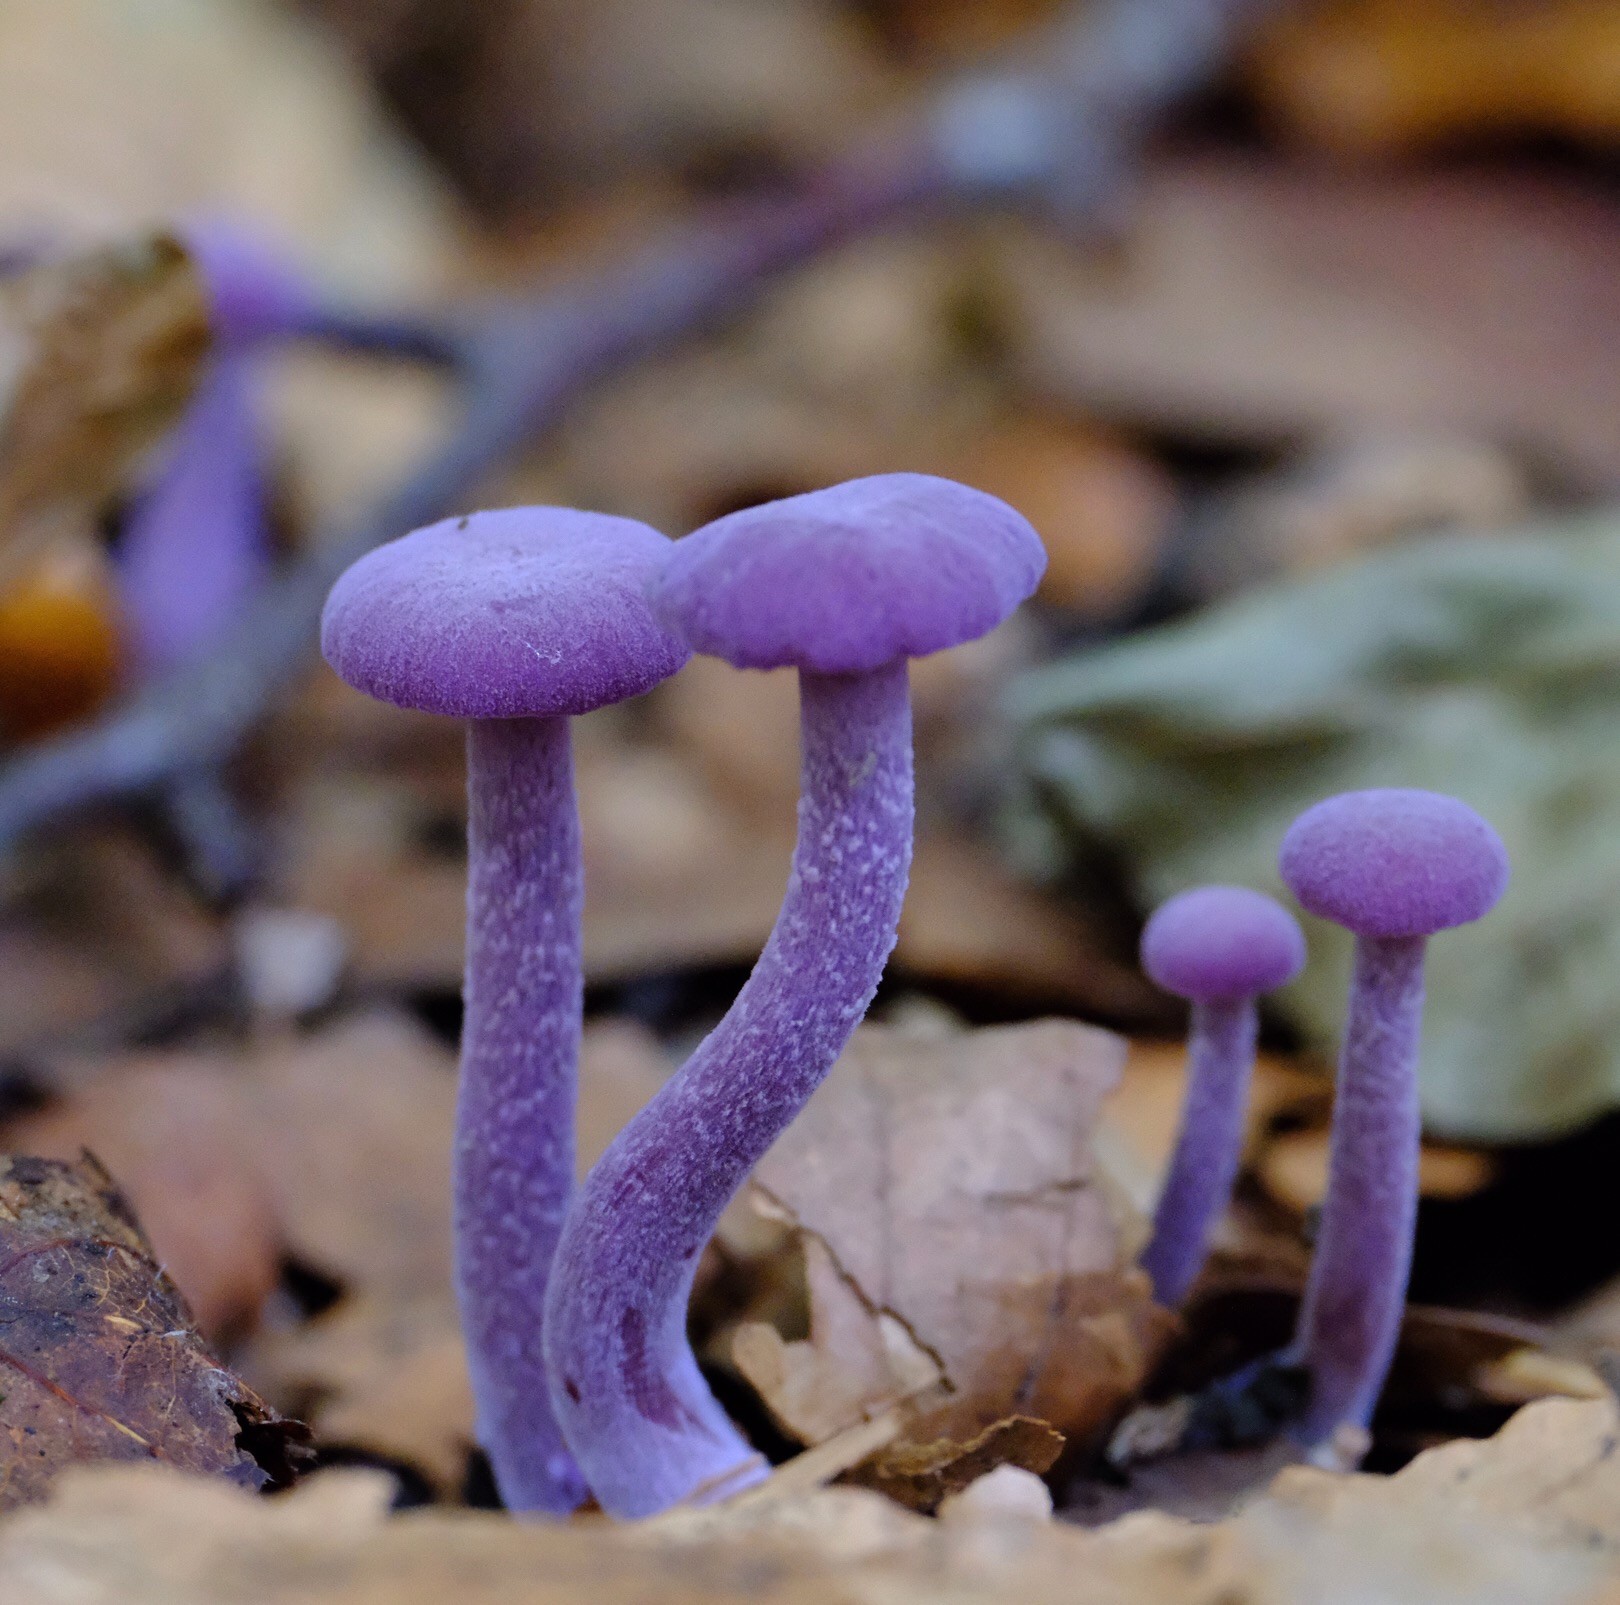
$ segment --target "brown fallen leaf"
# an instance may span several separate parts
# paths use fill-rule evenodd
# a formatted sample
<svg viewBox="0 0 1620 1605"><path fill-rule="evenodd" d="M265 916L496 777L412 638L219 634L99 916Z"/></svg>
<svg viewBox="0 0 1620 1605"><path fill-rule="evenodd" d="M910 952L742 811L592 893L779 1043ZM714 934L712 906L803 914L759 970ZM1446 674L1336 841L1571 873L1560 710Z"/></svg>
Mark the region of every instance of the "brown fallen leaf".
<svg viewBox="0 0 1620 1605"><path fill-rule="evenodd" d="M136 462L174 422L191 396L210 338L205 288L184 248L169 236L155 234L32 268L0 285L0 544L0 577L13 577L64 522L97 508L121 484Z"/></svg>
<svg viewBox="0 0 1620 1605"><path fill-rule="evenodd" d="M1187 560L1188 589L1204 598L1232 593L1281 574L1310 573L1382 546L1434 531L1493 531L1531 520L1533 504L1528 472L1509 449L1451 433L1403 430L1352 434L1351 438L1331 440L1281 469L1263 473L1217 501L1208 532Z"/></svg>
<svg viewBox="0 0 1620 1605"><path fill-rule="evenodd" d="M1069 420L1037 414L1012 420L982 435L943 472L1010 502L1034 524L1047 548L1048 564L1039 592L1042 602L1094 619L1118 615L1144 591L1159 563L1177 511L1176 487L1167 472L1143 455L1093 429L1078 428Z"/></svg>
<svg viewBox="0 0 1620 1605"><path fill-rule="evenodd" d="M758 1323L739 1331L732 1356L784 1429L808 1443L901 1401L916 1402L904 1444L878 1455L867 1475L906 1471L898 1455L946 1439L960 1448L1012 1417L1035 1417L1079 1445L1093 1441L1131 1396L1153 1358L1163 1321L1133 1263L1143 1225L1091 1155L1090 1136L1102 1101L1119 1077L1126 1046L1110 1034L1065 1021L922 1038L879 1027L863 1027L811 1103L755 1172L760 1203L795 1225L806 1247L810 1336L791 1342ZM947 1454L931 1447L927 1469L942 1474ZM1029 1448L1028 1434L1004 1431L1003 1442Z"/></svg>
<svg viewBox="0 0 1620 1605"><path fill-rule="evenodd" d="M264 1605L602 1605L656 1599L663 1605L1166 1605L1612 1605L1620 1588L1620 1463L1612 1404L1557 1402L1528 1407L1493 1441L1453 1445L1424 1455L1394 1478L1290 1470L1235 1518L1203 1527L1150 1512L1093 1532L1060 1522L1033 1522L1020 1510L936 1523L861 1489L816 1490L792 1500L739 1500L713 1511L681 1512L632 1528L593 1522L524 1525L486 1514L419 1512L389 1520L387 1480L364 1472L325 1473L277 1501L254 1500L231 1488L150 1468L107 1468L71 1476L49 1505L0 1520L0 1566L9 1605L155 1605L240 1598Z"/></svg>
<svg viewBox="0 0 1620 1605"><path fill-rule="evenodd" d="M227 1067L217 1063L181 1062L160 1054L126 1055L93 1069L84 1065L63 1067L63 1075L80 1089L47 1108L9 1122L0 1133L0 1143L12 1151L69 1160L88 1148L112 1172L141 1220L160 1263L184 1295L200 1329L214 1341L251 1326L280 1273L281 1241L269 1186L256 1163L257 1153Z"/></svg>
<svg viewBox="0 0 1620 1605"><path fill-rule="evenodd" d="M225 212L259 221L276 237L299 243L316 263L382 293L420 290L441 275L453 241L451 205L345 60L284 6L253 0L222 6L202 0L9 0L0 11L0 214L26 237L97 239L167 219Z"/></svg>
<svg viewBox="0 0 1620 1605"><path fill-rule="evenodd" d="M1248 80L1268 111L1295 136L1338 152L1389 154L1479 135L1554 133L1611 146L1620 129L1620 107L1609 89L1620 69L1620 33L1606 0L1538 0L1532 4L1481 7L1462 0L1342 0L1278 16L1264 29L1250 54Z"/></svg>
<svg viewBox="0 0 1620 1605"><path fill-rule="evenodd" d="M477 204L508 217L529 218L564 194L678 161L732 160L801 161L828 148L831 130L860 115L884 81L852 19L807 0L782 0L764 7L741 0L493 0L480 6L426 14L391 0L312 0L307 9L337 29L383 85L389 101Z"/></svg>
<svg viewBox="0 0 1620 1605"><path fill-rule="evenodd" d="M1362 171L1225 157L1165 160L1146 174L1133 200L1131 231L1120 259L1105 264L1011 233L1002 260L1026 372L1041 389L1117 417L1145 420L1205 439L1267 443L1362 430L1443 431L1530 449L1571 475L1602 485L1615 479L1611 421L1620 407L1620 299L1609 268L1620 247L1620 210L1600 187L1504 171Z"/></svg>
<svg viewBox="0 0 1620 1605"><path fill-rule="evenodd" d="M882 1449L853 1469L849 1481L874 1488L907 1508L926 1513L936 1511L945 1499L961 1493L982 1477L999 1468L1013 1468L1039 1475L1050 1470L1065 1448L1065 1437L1044 1421L1015 1415L988 1427L964 1443L949 1438Z"/></svg>
<svg viewBox="0 0 1620 1605"><path fill-rule="evenodd" d="M175 1286L159 1266L125 1200L104 1170L89 1156L74 1164L14 1156L0 1159L0 1508L38 1500L67 1466L110 1460L154 1460L256 1489L271 1481L271 1455L301 1441L301 1428L278 1420L252 1392L208 1353Z"/></svg>
<svg viewBox="0 0 1620 1605"><path fill-rule="evenodd" d="M132 829L111 825L78 832L70 843L45 844L13 863L9 905L0 923L0 1054L32 1054L66 1040L126 1040L186 996L215 982L226 972L228 949L222 923L203 910Z"/></svg>

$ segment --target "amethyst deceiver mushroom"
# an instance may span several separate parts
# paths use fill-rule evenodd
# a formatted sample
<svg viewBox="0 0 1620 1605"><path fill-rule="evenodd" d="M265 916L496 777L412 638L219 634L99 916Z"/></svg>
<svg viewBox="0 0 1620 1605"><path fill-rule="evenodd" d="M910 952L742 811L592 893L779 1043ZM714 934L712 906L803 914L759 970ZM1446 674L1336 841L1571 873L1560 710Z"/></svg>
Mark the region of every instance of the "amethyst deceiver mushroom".
<svg viewBox="0 0 1620 1605"><path fill-rule="evenodd" d="M1291 1357L1308 1372L1310 1395L1300 1434L1310 1447L1331 1447L1341 1428L1366 1429L1395 1353L1409 1273L1417 1207L1421 1126L1417 1072L1426 940L1436 932L1477 920L1496 904L1508 884L1509 860L1499 836L1485 820L1458 799L1421 790L1379 789L1337 795L1304 812L1287 831L1280 853L1280 872L1303 909L1349 929L1356 936L1353 974L1334 1105L1328 1182L1316 1247Z"/></svg>
<svg viewBox="0 0 1620 1605"><path fill-rule="evenodd" d="M192 660L234 626L268 571L270 561L264 486L264 444L258 393L258 357L267 344L303 331L317 312L312 291L280 256L254 234L216 218L191 224L182 232L207 294L215 346L190 407L164 446L158 469L126 518L118 550L119 589L132 652L140 673L148 677Z"/></svg>
<svg viewBox="0 0 1620 1605"><path fill-rule="evenodd" d="M944 480L900 473L858 481L732 514L679 541L650 589L657 614L695 648L747 669L797 668L801 695L802 761L797 843L784 904L763 953L728 1014L594 1166L569 1213L548 1294L545 1343L554 1404L568 1440L602 1508L618 1517L645 1516L684 1499L713 1499L753 1481L765 1468L706 1386L685 1336L687 1305L696 1264L725 1206L830 1069L872 999L895 938L912 855L913 783L908 660L986 634L1031 593L1044 568L1044 550L1029 523L996 498Z"/></svg>
<svg viewBox="0 0 1620 1605"><path fill-rule="evenodd" d="M1191 1003L1185 1098L1179 1135L1155 1215L1153 1233L1142 1260L1159 1303L1170 1306L1181 1303L1203 1265L1211 1230L1230 1200L1241 1158L1246 1105L1258 1034L1257 998L1297 977L1305 962L1305 943L1296 919L1270 897L1248 888L1218 885L1195 888L1170 899L1151 915L1143 931L1140 950L1143 969L1159 987Z"/></svg>
<svg viewBox="0 0 1620 1605"><path fill-rule="evenodd" d="M644 692L683 665L690 653L652 617L645 583L670 548L666 536L631 520L556 508L516 508L443 521L371 551L340 576L324 608L321 645L328 662L350 685L390 703L468 720L469 872L465 1005L454 1159L454 1230L457 1288L477 1411L477 1429L504 1502L517 1511L564 1512L577 1507L586 1492L549 1408L540 1337L545 1284L573 1182L575 1109L582 1006L581 933L583 878L568 718Z"/></svg>

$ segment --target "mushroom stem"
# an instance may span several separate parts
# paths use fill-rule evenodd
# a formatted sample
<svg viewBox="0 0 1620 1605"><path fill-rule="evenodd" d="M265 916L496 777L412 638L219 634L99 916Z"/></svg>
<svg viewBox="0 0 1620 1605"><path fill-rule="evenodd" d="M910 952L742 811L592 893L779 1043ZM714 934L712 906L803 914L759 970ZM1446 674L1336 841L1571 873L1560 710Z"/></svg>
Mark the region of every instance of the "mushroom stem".
<svg viewBox="0 0 1620 1605"><path fill-rule="evenodd" d="M512 1510L565 1513L579 1506L586 1490L548 1404L539 1324L552 1257L573 1187L575 1111L583 993L580 926L583 903L583 871L568 722L565 717L473 720L468 727L469 873L465 1005L454 1156L454 1227L457 1289L476 1407L478 1440L488 1455L502 1500Z"/></svg>
<svg viewBox="0 0 1620 1605"><path fill-rule="evenodd" d="M154 676L197 658L237 624L269 571L260 432L252 356L229 349L213 361L190 408L167 445L165 459L156 478L127 521L118 553L120 596L133 654L143 676Z"/></svg>
<svg viewBox="0 0 1620 1605"><path fill-rule="evenodd" d="M797 842L785 901L762 955L729 1012L673 1078L617 1138L589 1174L565 1225L546 1311L545 1339L554 1406L595 1496L611 1516L643 1517L684 1499L711 1500L759 1479L766 1469L709 1391L685 1337L687 1305L695 1269L721 1214L756 1163L820 1084L864 1015L894 944L912 856L913 778L908 673L902 661L857 676L801 673L802 783Z"/></svg>
<svg viewBox="0 0 1620 1605"><path fill-rule="evenodd" d="M1252 997L1198 1001L1192 1005L1187 1062L1187 1092L1176 1146L1156 1210L1153 1234L1140 1262L1152 1281L1155 1299L1165 1307L1181 1304L1203 1265L1211 1229L1233 1193L1242 1153L1246 1105L1258 1034L1258 1010Z"/></svg>
<svg viewBox="0 0 1620 1605"><path fill-rule="evenodd" d="M1294 1343L1294 1356L1310 1370L1311 1396L1300 1434L1309 1445L1323 1443L1341 1424L1366 1428L1396 1351L1410 1267L1417 1205L1421 1123L1416 1066L1423 1002L1424 936L1374 937L1358 936L1333 1117L1329 1176L1315 1253Z"/></svg>

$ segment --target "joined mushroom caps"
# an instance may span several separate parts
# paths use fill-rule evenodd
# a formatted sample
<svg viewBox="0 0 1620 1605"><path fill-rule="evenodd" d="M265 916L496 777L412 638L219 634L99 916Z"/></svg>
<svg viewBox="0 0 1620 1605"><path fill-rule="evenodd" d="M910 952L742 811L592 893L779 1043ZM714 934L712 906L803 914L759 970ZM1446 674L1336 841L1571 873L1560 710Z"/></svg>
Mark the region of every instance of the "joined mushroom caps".
<svg viewBox="0 0 1620 1605"><path fill-rule="evenodd" d="M1416 1217L1421 1126L1416 1065L1423 998L1423 952L1429 935L1481 918L1507 888L1510 861L1501 840L1487 822L1456 798L1419 790L1375 789L1332 797L1301 814L1286 834L1279 857L1281 874L1305 909L1349 928L1358 939L1334 1110L1328 1188L1292 1354L1310 1373L1311 1394L1301 1436L1333 1463L1355 1458L1336 1447L1334 1440L1365 1433L1395 1352L1409 1273Z"/></svg>
<svg viewBox="0 0 1620 1605"><path fill-rule="evenodd" d="M871 1001L895 937L912 853L913 785L907 657L957 644L995 627L1033 588L1045 564L1038 536L1015 511L991 497L952 482L907 473L870 479L732 514L679 541L650 587L657 615L697 647L745 668L799 668L803 753L798 838L784 906L758 963L726 1017L594 1166L568 1216L547 1301L546 1342L555 1409L602 1508L614 1516L642 1516L688 1498L713 1498L762 1476L765 1468L709 1391L685 1338L686 1309L696 1263L726 1204L827 1073Z"/></svg>
<svg viewBox="0 0 1620 1605"><path fill-rule="evenodd" d="M1231 1198L1241 1161L1247 1097L1258 1034L1257 996L1292 981L1305 964L1304 938L1295 919L1273 899L1242 886L1204 886L1173 896L1149 918L1141 939L1142 968L1158 986L1191 1002L1186 1092L1177 1142L1155 1213L1154 1232L1141 1260L1159 1302L1172 1307L1185 1299L1203 1265L1211 1232Z"/></svg>
<svg viewBox="0 0 1620 1605"><path fill-rule="evenodd" d="M665 536L632 521L565 509L517 508L444 521L369 552L337 581L323 616L322 645L329 662L351 684L382 701L468 719L469 883L465 1005L454 1168L456 1278L482 1443L505 1503L513 1510L563 1512L576 1507L586 1492L549 1406L540 1327L552 1255L573 1186L575 1101L583 992L580 947L583 879L567 717L643 692L679 668L690 654L650 616L645 583L670 549Z"/></svg>

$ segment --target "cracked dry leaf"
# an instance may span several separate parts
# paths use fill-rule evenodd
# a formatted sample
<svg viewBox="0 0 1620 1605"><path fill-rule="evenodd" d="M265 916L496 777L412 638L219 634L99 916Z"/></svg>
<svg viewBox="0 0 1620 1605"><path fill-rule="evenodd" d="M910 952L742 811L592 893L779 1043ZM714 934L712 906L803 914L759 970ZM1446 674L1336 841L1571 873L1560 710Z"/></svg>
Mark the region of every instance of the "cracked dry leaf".
<svg viewBox="0 0 1620 1605"><path fill-rule="evenodd" d="M1103 1030L1056 1020L924 1040L879 1027L863 1028L803 1113L755 1172L761 1206L797 1226L804 1246L810 1309L810 1337L791 1342L759 1322L738 1329L732 1357L784 1429L808 1444L906 1399L916 1405L905 1439L864 1466L861 1475L930 1506L959 1482L946 1468L970 1446L972 1474L988 1469L977 1440L991 1428L1019 1463L1044 1471L1056 1456L1052 1433L1015 1426L1017 1417L1048 1424L1079 1445L1095 1438L1133 1394L1155 1353L1163 1322L1134 1263L1143 1224L1095 1160L1090 1139L1103 1100L1119 1081L1126 1045Z"/></svg>
<svg viewBox="0 0 1620 1605"><path fill-rule="evenodd" d="M26 270L0 288L0 559L0 577L11 577L54 536L77 527L117 488L144 452L159 439L189 401L210 340L206 292L184 248L172 237L153 234Z"/></svg>
<svg viewBox="0 0 1620 1605"><path fill-rule="evenodd" d="M295 1424L278 1423L258 1398L207 1353L178 1290L156 1261L125 1200L99 1165L88 1156L74 1164L14 1156L0 1159L0 1508L40 1499L64 1468L80 1462L154 1460L256 1489L270 1480L270 1471L248 1448L250 1441L270 1456L302 1436Z"/></svg>
<svg viewBox="0 0 1620 1605"><path fill-rule="evenodd" d="M524 1525L491 1514L420 1512L389 1520L387 1480L370 1473L326 1473L274 1502L153 1468L104 1468L70 1477L47 1506L0 1519L0 1567L8 1605L204 1605L230 1600L272 1605L613 1605L656 1599L663 1605L1186 1605L1614 1605L1620 1586L1620 1462L1612 1403L1559 1401L1526 1408L1492 1441L1453 1444L1422 1456L1394 1478L1291 1470L1235 1518L1204 1527L1156 1514L1137 1515L1097 1531L990 1511L946 1522L921 1519L862 1489L816 1490L793 1500L750 1500L625 1528L591 1521Z"/></svg>

